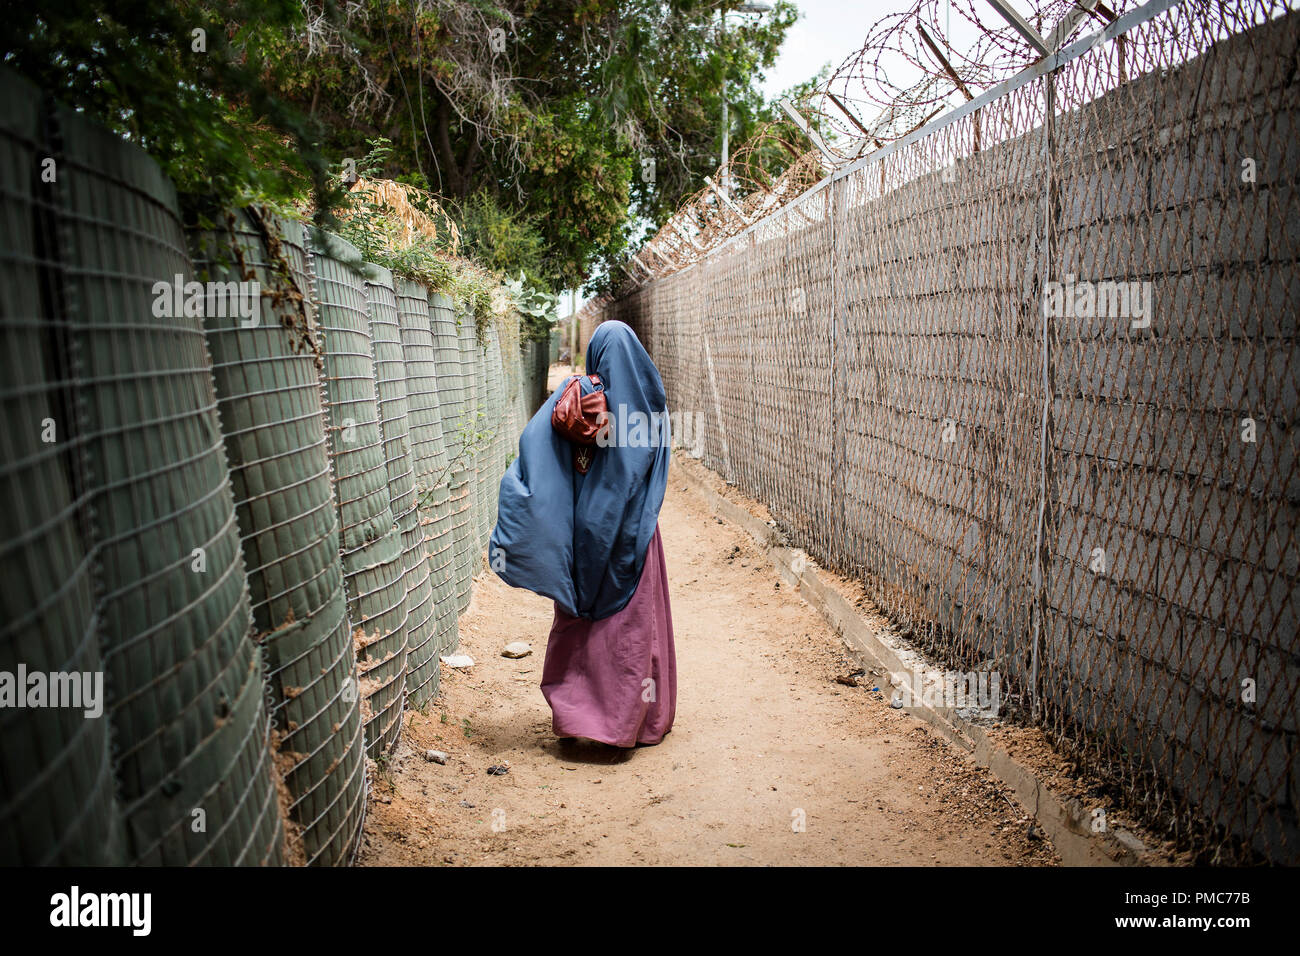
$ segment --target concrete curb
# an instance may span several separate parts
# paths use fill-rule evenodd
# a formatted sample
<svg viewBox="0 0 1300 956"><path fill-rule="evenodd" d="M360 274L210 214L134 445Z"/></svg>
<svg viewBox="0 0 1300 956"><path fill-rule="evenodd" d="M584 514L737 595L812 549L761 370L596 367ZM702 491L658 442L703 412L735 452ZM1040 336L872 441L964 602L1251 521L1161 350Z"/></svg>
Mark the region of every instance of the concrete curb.
<svg viewBox="0 0 1300 956"><path fill-rule="evenodd" d="M1014 793L1052 843L1065 866L1114 866L1153 865L1143 843L1132 832L1114 827L1102 833L1093 833L1088 809L1076 799L1064 800L1048 789L1036 773L991 741L980 726L960 717L953 708L919 705L902 708L930 725L944 739L970 756L977 765L987 769ZM822 578L822 573L803 551L789 547L781 532L707 486L687 470L678 466L674 473L707 502L714 514L744 530L768 555L782 583L797 590L801 598L821 614L863 666L911 679L923 659L909 646L867 624L854 607Z"/></svg>

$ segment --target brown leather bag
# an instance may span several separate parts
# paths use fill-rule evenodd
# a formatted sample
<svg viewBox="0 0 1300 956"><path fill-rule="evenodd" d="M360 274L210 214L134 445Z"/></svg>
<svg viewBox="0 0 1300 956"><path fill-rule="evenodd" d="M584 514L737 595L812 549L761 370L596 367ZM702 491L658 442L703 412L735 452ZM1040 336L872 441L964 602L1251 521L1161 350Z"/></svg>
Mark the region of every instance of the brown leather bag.
<svg viewBox="0 0 1300 956"><path fill-rule="evenodd" d="M581 376L576 376L569 381L557 402L552 415L552 424L556 431L574 444L573 457L575 469L584 474L588 471L594 457L594 447L602 431L607 432L609 428L607 399L599 375L590 375L590 380L597 389L583 396L581 389Z"/></svg>

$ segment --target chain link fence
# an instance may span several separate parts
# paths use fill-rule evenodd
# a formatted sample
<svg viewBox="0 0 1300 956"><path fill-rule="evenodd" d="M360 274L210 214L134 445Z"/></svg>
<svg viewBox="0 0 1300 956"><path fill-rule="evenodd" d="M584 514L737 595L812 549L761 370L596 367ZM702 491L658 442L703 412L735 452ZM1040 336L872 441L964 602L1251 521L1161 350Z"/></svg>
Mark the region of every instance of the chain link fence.
<svg viewBox="0 0 1300 956"><path fill-rule="evenodd" d="M1140 6L918 130L834 171L796 200L753 222L702 259L587 307L587 324L617 317L633 325L659 366L680 421L677 438L740 489L766 503L794 542L831 567L859 578L909 639L951 668L998 671L1009 713L1042 725L1059 748L1110 783L1125 806L1206 859L1299 862L1297 728L1300 652L1297 642L1297 459L1300 171L1300 21L1283 2L1188 2Z"/></svg>

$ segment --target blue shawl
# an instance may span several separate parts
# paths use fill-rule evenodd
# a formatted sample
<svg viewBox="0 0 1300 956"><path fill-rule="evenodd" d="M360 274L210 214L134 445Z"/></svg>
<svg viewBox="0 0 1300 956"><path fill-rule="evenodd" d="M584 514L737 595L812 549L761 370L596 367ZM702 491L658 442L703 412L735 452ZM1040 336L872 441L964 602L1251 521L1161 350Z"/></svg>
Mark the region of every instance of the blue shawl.
<svg viewBox="0 0 1300 956"><path fill-rule="evenodd" d="M612 446L598 448L585 476L574 469L570 442L552 429L552 411L568 379L557 388L521 432L518 455L500 482L497 522L489 542L489 565L506 583L549 597L567 614L596 621L623 610L635 592L666 489L671 443L665 392L659 372L630 327L621 321L606 321L597 327L587 347L586 370L604 383L612 424ZM581 381L583 395L593 390L585 376Z"/></svg>

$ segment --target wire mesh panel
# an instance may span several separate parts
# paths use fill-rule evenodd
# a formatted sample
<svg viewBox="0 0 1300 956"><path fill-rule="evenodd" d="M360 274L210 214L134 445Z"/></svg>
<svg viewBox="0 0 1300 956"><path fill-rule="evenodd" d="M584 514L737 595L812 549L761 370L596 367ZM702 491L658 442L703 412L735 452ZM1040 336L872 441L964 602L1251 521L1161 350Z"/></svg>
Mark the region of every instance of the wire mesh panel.
<svg viewBox="0 0 1300 956"><path fill-rule="evenodd" d="M515 312L509 312L502 319L499 330L501 355L507 407L503 427L504 449L500 466L502 473L515 453L515 442L529 416L525 411L522 357L521 326L520 315ZM494 505L498 492L495 487L492 491Z"/></svg>
<svg viewBox="0 0 1300 956"><path fill-rule="evenodd" d="M496 508L499 491L499 481L515 454L516 442L525 421L522 409L522 380L520 331L518 314L506 314L500 328L500 353L506 406L503 418L500 453L497 481L491 490L494 526L496 519Z"/></svg>
<svg viewBox="0 0 1300 956"><path fill-rule="evenodd" d="M519 404L521 429L531 416L534 406L533 404L539 390L538 379L538 356L545 353L546 345L535 340L524 339L520 342L519 387Z"/></svg>
<svg viewBox="0 0 1300 956"><path fill-rule="evenodd" d="M187 286L192 274L171 187L146 155L67 109L56 113L63 151L57 157L61 256L65 265L64 302L78 346L90 513L101 578L99 621L115 741L118 790L126 825L129 860L146 864L267 864L281 861L283 832L273 781L261 660L250 634L251 612L208 355L197 305Z"/></svg>
<svg viewBox="0 0 1300 956"><path fill-rule="evenodd" d="M521 388L522 398L523 424L527 422L547 397L546 386L549 369L550 347L549 342L541 342L534 340L529 340L524 343L522 360L523 364L522 372L523 380Z"/></svg>
<svg viewBox="0 0 1300 956"><path fill-rule="evenodd" d="M41 181L42 159L47 155L38 90L0 69L0 213L5 241L0 248L0 417L0 493L7 506L0 510L0 666L25 698L29 684L23 675L66 675L78 692L52 706L30 708L11 700L0 712L0 863L7 865L109 865L123 862L125 848L114 792L109 719L103 709L103 666L94 614L94 583L84 511L78 506L84 485L74 380L77 358L56 284L47 281L60 268L55 256L53 190Z"/></svg>
<svg viewBox="0 0 1300 956"><path fill-rule="evenodd" d="M592 308L583 320L624 319L635 328L664 375L679 443L770 508L793 542L832 567L858 576L904 634L950 667L999 673L1005 716L1040 723L1061 749L1110 782L1130 810L1211 859L1300 861L1296 517L1297 333L1297 201L1300 20L1281 3L1188 1L1166 9L1159 3L1067 48L1051 70L1035 70L829 177L719 246L705 259Z"/></svg>
<svg viewBox="0 0 1300 956"><path fill-rule="evenodd" d="M319 369L323 361L311 298L302 225L241 211L228 215L225 229L190 234L198 278L206 287L203 312L244 553L256 632L264 650L278 741L278 764L292 799L286 810L294 824L303 862L331 865L348 862L361 821L365 788L363 749L354 652L347 616L339 549L339 515L333 497Z"/></svg>
<svg viewBox="0 0 1300 956"><path fill-rule="evenodd" d="M429 587L425 621L426 642L417 647L413 636L408 658L408 697L418 708L437 696L440 665L438 656L443 647L455 643L454 580L451 564L452 546L449 471L438 384L438 354L431 317L431 298L434 310L449 310L451 302L444 297L430 294L422 284L398 278L396 288L407 384L411 448L422 541Z"/></svg>
<svg viewBox="0 0 1300 956"><path fill-rule="evenodd" d="M508 413L506 392L501 360L499 334L496 324L492 322L487 329L484 343L480 350L481 358L480 388L481 434L476 490L478 516L476 552L481 552L487 545L495 520L500 464L503 459L505 417Z"/></svg>
<svg viewBox="0 0 1300 956"><path fill-rule="evenodd" d="M508 437L513 438L522 427L521 350L519 316L514 313L508 313L502 321L499 332L503 374L507 399L507 414L505 432Z"/></svg>
<svg viewBox="0 0 1300 956"><path fill-rule="evenodd" d="M472 392L475 423L473 453L474 464L471 545L473 556L473 573L478 571L478 556L484 544L484 530L487 519L487 497L485 489L490 478L493 432L489 409L494 390L488 366L487 341L490 331L485 326L472 350Z"/></svg>
<svg viewBox="0 0 1300 956"><path fill-rule="evenodd" d="M516 439L522 429L520 381L520 347L518 335L518 315L507 314L499 326L499 358L501 369L503 405L499 435L497 470L493 483L489 491L491 511L489 534L496 521L500 479L514 455Z"/></svg>
<svg viewBox="0 0 1300 956"><path fill-rule="evenodd" d="M480 502L478 492L478 463L481 422L479 377L481 370L480 348L477 338L474 316L466 310L457 313L457 329L464 405L460 423L461 440L458 460L453 465L453 498L456 490L456 478L458 474L465 487L464 519L453 520L455 557L457 572L457 603L459 611L464 611L470 603L473 577L477 567L479 514Z"/></svg>
<svg viewBox="0 0 1300 956"><path fill-rule="evenodd" d="M384 454L389 480L390 505L401 537L403 576L405 591L406 642L400 653L401 660L403 696L407 694L406 674L411 643L423 648L430 638L428 564L423 557L423 537L416 505L413 463L410 449L405 367L396 299L391 273L378 267L372 267L372 275L366 285L374 349L378 404L384 443Z"/></svg>
<svg viewBox="0 0 1300 956"><path fill-rule="evenodd" d="M445 593L439 599L438 609L440 652L447 653L458 645L457 622L460 610L461 558L465 536L464 526L468 519L468 474L465 467L465 410L464 379L461 369L459 336L455 304L447 297L436 293L430 297L430 316L437 356L438 392L448 473L448 529L444 536L446 545Z"/></svg>
<svg viewBox="0 0 1300 956"><path fill-rule="evenodd" d="M457 611L468 602L473 566L491 522L506 440L522 421L517 317L490 333L487 347L478 341L471 315L456 316L449 301L404 282L400 307L393 279L339 239L314 233L310 251L302 226L251 209L230 212L185 237L172 188L146 154L69 110L48 108L32 88L0 70L0 166L7 240L0 254L0 340L5 345L0 400L10 427L0 438L0 486L10 498L0 552L5 616L0 625L0 669L48 676L50 693L80 691L80 705L6 709L0 722L0 821L6 861L20 863L262 864L347 862L354 853L365 808L365 751L377 757L397 741L406 695L419 705L437 694L438 652L457 645ZM470 508L479 467L493 491Z"/></svg>
<svg viewBox="0 0 1300 956"><path fill-rule="evenodd" d="M449 466L454 469L461 466L467 441L465 420L466 408L465 384L461 364L459 329L460 311L451 299L439 293L432 293L430 303L430 317L437 357L438 391L444 441Z"/></svg>
<svg viewBox="0 0 1300 956"><path fill-rule="evenodd" d="M404 702L407 610L401 533L394 520L390 500L390 481L382 426L363 263L354 247L333 236L314 231L310 237L314 283L325 350L323 368L328 406L328 436L340 519L343 569L360 677L360 693L367 751L374 758L386 752L398 739Z"/></svg>

